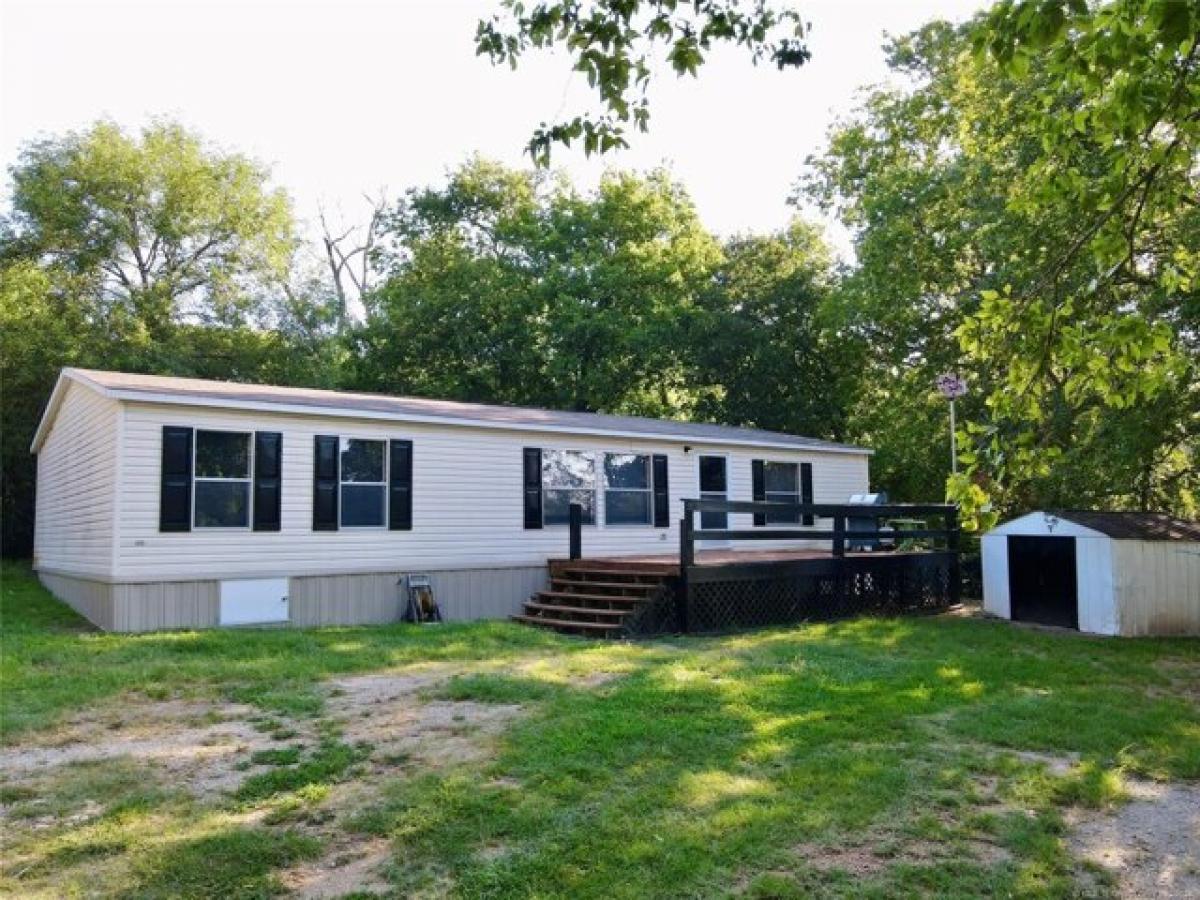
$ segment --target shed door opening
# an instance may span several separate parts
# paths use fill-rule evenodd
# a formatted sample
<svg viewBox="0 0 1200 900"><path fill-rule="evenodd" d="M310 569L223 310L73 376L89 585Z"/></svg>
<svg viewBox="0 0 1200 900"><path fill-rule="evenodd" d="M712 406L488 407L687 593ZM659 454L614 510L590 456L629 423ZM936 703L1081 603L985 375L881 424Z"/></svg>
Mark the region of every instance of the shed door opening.
<svg viewBox="0 0 1200 900"><path fill-rule="evenodd" d="M1078 628L1078 614L1075 539L1068 537L1008 536L1008 555L1011 616L1013 620L1065 627Z"/></svg>

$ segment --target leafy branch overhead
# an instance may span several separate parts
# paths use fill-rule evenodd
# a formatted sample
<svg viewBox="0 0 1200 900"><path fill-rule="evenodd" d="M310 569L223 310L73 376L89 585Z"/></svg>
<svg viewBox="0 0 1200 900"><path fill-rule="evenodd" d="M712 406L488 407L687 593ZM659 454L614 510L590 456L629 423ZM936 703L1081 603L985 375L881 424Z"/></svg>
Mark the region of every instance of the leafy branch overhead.
<svg viewBox="0 0 1200 900"><path fill-rule="evenodd" d="M730 44L747 50L754 64L767 61L781 69L799 67L811 57L805 41L807 27L797 11L762 0L690 0L553 0L528 7L518 0L503 0L504 12L479 23L476 35L477 54L488 56L494 64L507 63L514 68L526 52L563 46L574 59L574 69L586 75L590 87L597 93L605 111L598 114L584 113L562 122L541 123L528 143L528 151L535 164L548 165L553 144L568 145L581 138L587 155L626 147L625 126L631 123L638 131L647 131L650 115L647 91L659 56L679 75L696 75L708 52L717 44Z"/></svg>

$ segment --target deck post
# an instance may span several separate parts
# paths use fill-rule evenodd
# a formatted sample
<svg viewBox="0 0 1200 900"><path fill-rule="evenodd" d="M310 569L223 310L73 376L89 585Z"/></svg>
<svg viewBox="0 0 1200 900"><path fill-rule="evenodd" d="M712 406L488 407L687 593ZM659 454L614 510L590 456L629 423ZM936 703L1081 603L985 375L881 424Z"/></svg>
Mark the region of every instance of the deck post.
<svg viewBox="0 0 1200 900"><path fill-rule="evenodd" d="M582 505L577 503L570 503L569 508L569 558L576 561L582 557Z"/></svg>
<svg viewBox="0 0 1200 900"><path fill-rule="evenodd" d="M694 513L689 501L684 500L684 516L680 523L679 581L676 590L676 611L680 631L686 634L689 630L688 614L689 606L689 585L688 572L690 567L694 565Z"/></svg>
<svg viewBox="0 0 1200 900"><path fill-rule="evenodd" d="M961 599L961 578L960 529L958 518L958 507L955 505L948 508L945 518L945 526L947 530L947 548L952 554L950 563L949 582L949 600L951 605L957 605Z"/></svg>
<svg viewBox="0 0 1200 900"><path fill-rule="evenodd" d="M839 513L833 516L833 529L834 535L832 541L832 554L836 559L845 556L845 541L846 519L844 514Z"/></svg>
<svg viewBox="0 0 1200 900"><path fill-rule="evenodd" d="M685 511L684 516L680 523L680 563L681 569L694 565L693 513L685 501Z"/></svg>

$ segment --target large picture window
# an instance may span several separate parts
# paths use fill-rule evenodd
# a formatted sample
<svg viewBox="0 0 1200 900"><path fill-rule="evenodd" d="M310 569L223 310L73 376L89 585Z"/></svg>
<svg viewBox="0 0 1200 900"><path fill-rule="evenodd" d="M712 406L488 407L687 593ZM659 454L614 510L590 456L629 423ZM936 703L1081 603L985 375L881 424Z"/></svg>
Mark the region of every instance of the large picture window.
<svg viewBox="0 0 1200 900"><path fill-rule="evenodd" d="M650 459L649 455L608 453L604 459L605 489L605 523L613 525L648 525L652 523L652 505Z"/></svg>
<svg viewBox="0 0 1200 900"><path fill-rule="evenodd" d="M196 430L195 437L194 477L194 526L198 528L247 528L250 523L251 471L251 434L244 432L212 431Z"/></svg>
<svg viewBox="0 0 1200 900"><path fill-rule="evenodd" d="M340 523L342 527L383 527L386 523L386 496L387 492L386 461L386 442L381 440L343 438L341 442L340 459Z"/></svg>
<svg viewBox="0 0 1200 900"><path fill-rule="evenodd" d="M765 493L764 498L766 502L797 504L801 503L799 468L798 463L789 463L766 461L763 466L764 483ZM766 517L767 524L800 524L799 513L769 513Z"/></svg>
<svg viewBox="0 0 1200 900"><path fill-rule="evenodd" d="M593 454L581 451L561 450L542 450L542 520L544 525L564 525L569 523L569 507L571 503L579 503L582 508L582 520L584 524L595 524L596 488L596 478Z"/></svg>

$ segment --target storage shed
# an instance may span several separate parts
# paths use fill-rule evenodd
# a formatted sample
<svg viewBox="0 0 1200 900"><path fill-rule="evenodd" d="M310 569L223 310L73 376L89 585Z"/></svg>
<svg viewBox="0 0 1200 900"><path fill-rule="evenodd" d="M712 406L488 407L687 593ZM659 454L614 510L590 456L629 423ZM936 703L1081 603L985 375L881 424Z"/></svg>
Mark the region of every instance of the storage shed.
<svg viewBox="0 0 1200 900"><path fill-rule="evenodd" d="M1006 619L1074 628L1086 633L1128 636L1165 635L1200 635L1200 522L1188 521L1157 513L1051 510L1033 512L991 530L981 538L985 611Z"/></svg>

